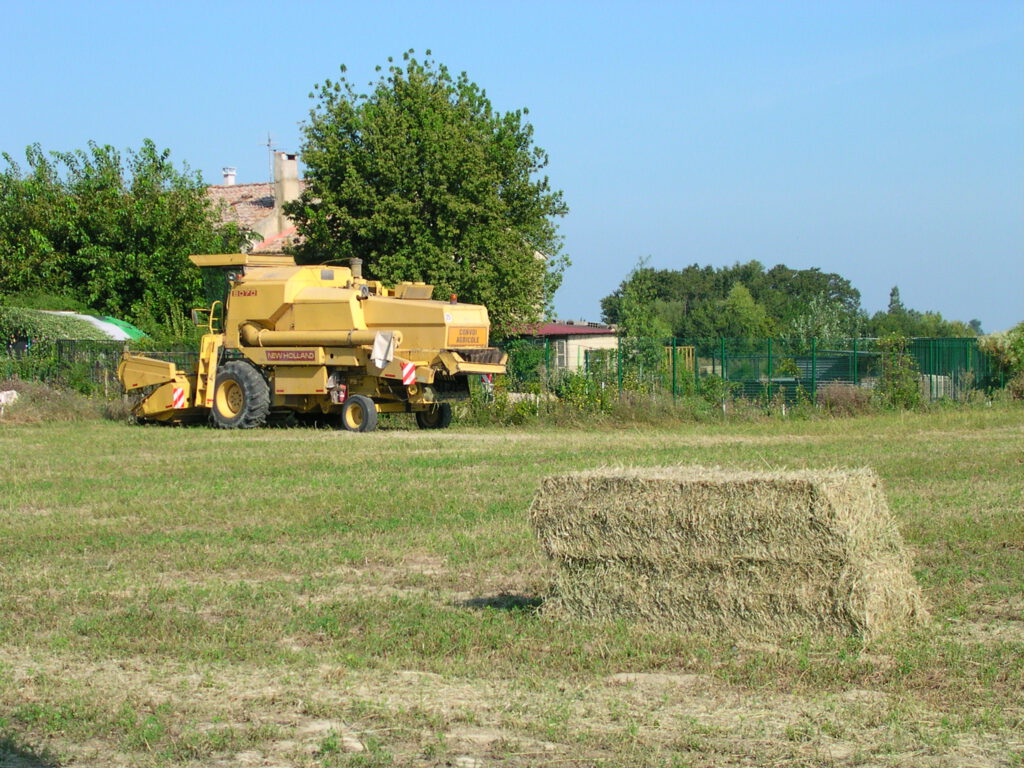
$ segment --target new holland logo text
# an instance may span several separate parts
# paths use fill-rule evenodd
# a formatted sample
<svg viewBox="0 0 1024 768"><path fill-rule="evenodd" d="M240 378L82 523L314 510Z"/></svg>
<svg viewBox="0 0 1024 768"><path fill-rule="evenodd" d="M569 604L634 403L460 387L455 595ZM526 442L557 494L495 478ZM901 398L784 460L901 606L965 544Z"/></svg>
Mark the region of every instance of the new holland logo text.
<svg viewBox="0 0 1024 768"><path fill-rule="evenodd" d="M267 362L316 362L316 354L315 350L283 350L281 351L268 351L265 353Z"/></svg>

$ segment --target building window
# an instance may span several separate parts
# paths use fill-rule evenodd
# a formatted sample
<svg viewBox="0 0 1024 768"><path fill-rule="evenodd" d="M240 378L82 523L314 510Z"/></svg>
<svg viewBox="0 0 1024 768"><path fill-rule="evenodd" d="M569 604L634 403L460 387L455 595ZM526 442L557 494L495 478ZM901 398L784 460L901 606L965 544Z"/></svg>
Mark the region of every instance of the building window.
<svg viewBox="0 0 1024 768"><path fill-rule="evenodd" d="M563 369L567 367L567 340L555 340L555 367L558 369Z"/></svg>

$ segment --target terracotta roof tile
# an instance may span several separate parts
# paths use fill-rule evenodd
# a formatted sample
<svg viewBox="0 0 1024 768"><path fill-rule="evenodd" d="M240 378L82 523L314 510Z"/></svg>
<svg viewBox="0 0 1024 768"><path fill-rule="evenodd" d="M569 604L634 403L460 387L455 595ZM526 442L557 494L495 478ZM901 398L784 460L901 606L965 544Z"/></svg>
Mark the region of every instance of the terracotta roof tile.
<svg viewBox="0 0 1024 768"><path fill-rule="evenodd" d="M207 186L207 195L215 207L221 210L221 220L225 223L234 223L247 228L252 228L257 222L274 212L274 193L273 182ZM304 180L299 180L300 192L306 185Z"/></svg>
<svg viewBox="0 0 1024 768"><path fill-rule="evenodd" d="M269 183L260 184L243 184L223 186L212 186L207 188L207 193L216 208L221 209L221 218L224 223L234 223L244 227L250 228L257 222L273 212L274 206L273 185Z"/></svg>
<svg viewBox="0 0 1024 768"><path fill-rule="evenodd" d="M298 244L303 241L302 236L298 235L296 226L291 226L282 232L268 238L254 245L251 250L251 253L282 253L286 246Z"/></svg>

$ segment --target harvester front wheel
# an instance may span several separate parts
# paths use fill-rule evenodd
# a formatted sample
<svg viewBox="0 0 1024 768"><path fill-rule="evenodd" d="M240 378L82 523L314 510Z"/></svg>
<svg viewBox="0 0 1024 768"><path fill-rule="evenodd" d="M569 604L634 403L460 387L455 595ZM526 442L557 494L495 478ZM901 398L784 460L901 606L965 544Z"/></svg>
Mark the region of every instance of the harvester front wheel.
<svg viewBox="0 0 1024 768"><path fill-rule="evenodd" d="M376 407L372 399L364 395L352 395L346 399L340 414L340 424L344 430L356 432L367 432L372 431L377 427L378 415Z"/></svg>
<svg viewBox="0 0 1024 768"><path fill-rule="evenodd" d="M417 411L415 414L417 426L421 429L443 429L448 427L452 420L453 411L450 403L441 403L436 405L429 410L421 411Z"/></svg>
<svg viewBox="0 0 1024 768"><path fill-rule="evenodd" d="M213 401L212 415L214 423L221 428L229 429L258 427L265 425L270 409L270 393L268 383L252 365L241 361L231 361L221 365L217 377Z"/></svg>

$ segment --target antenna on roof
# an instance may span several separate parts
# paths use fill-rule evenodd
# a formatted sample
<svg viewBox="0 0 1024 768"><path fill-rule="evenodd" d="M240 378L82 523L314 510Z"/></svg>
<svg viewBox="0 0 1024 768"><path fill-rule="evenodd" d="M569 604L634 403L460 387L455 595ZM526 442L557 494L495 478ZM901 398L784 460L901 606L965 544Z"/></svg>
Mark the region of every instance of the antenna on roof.
<svg viewBox="0 0 1024 768"><path fill-rule="evenodd" d="M271 132L267 131L267 139L264 145L267 147L268 155L268 180L272 185L274 181L274 154L277 149L274 145L274 141Z"/></svg>

